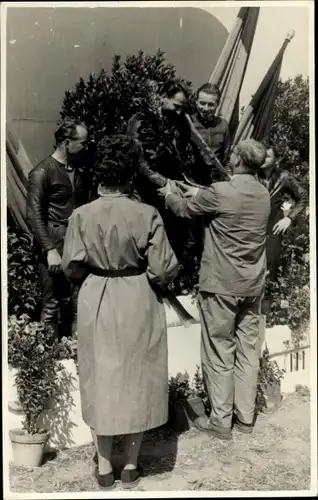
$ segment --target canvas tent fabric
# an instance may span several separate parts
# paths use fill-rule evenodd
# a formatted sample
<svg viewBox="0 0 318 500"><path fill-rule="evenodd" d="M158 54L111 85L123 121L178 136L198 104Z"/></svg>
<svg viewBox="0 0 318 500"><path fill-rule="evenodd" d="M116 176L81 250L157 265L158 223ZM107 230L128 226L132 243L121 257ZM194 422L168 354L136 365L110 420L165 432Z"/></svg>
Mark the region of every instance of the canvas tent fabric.
<svg viewBox="0 0 318 500"><path fill-rule="evenodd" d="M6 162L7 192L7 207L16 225L24 232L30 234L30 231L26 223L26 206L27 178L29 173L33 167L22 143L18 136L16 135L13 122L9 114L7 114L6 121L6 151L7 155Z"/></svg>

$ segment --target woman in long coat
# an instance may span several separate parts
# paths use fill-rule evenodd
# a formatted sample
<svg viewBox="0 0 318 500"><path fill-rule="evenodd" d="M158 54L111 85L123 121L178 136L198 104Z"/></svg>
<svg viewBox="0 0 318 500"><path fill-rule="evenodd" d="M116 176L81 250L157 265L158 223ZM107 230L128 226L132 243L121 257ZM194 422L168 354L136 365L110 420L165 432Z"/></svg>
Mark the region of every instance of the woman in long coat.
<svg viewBox="0 0 318 500"><path fill-rule="evenodd" d="M134 140L125 136L114 136L102 140L98 147L99 199L77 209L70 218L65 240L62 267L69 278L75 280L85 280L80 289L78 301L78 359L82 412L83 419L95 432L98 457L98 483L105 488L115 485L111 462L112 446L112 436L125 434L125 466L121 475L123 486L133 487L141 479L136 465L144 431L163 425L168 421L168 393L167 332L164 305L157 292L175 278L177 273L177 261L167 238L160 215L155 208L130 198L128 190L138 162L138 154Z"/></svg>

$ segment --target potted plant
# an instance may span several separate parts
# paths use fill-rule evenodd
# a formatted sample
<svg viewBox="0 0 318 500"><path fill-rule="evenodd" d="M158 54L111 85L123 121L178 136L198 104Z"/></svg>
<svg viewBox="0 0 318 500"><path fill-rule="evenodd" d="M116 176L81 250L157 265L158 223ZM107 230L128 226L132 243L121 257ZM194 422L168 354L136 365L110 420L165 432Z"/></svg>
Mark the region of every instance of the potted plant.
<svg viewBox="0 0 318 500"><path fill-rule="evenodd" d="M284 375L284 371L280 369L276 361L271 359L267 347L263 352L260 361L260 365L257 389L257 408L258 412L271 410L277 408L281 402L282 398L281 389L281 380Z"/></svg>
<svg viewBox="0 0 318 500"><path fill-rule="evenodd" d="M189 430L189 428L193 426L193 421L200 416L205 416L205 408L202 399L196 395L195 390L191 387L188 373L186 372L183 374L179 373L174 377L170 377L169 384L169 421L172 428L176 431L184 431Z"/></svg>
<svg viewBox="0 0 318 500"><path fill-rule="evenodd" d="M15 384L17 388L18 400L23 413L23 422L22 429L10 429L10 438L12 443L14 460L16 465L38 466L42 464L45 446L49 438L49 431L39 428L39 418L58 389L58 375L63 366L60 360L64 358L67 354L63 345L59 344L52 329L46 328L42 322L31 322L27 314L20 317L10 316L8 323L8 363L16 370L15 379Z"/></svg>

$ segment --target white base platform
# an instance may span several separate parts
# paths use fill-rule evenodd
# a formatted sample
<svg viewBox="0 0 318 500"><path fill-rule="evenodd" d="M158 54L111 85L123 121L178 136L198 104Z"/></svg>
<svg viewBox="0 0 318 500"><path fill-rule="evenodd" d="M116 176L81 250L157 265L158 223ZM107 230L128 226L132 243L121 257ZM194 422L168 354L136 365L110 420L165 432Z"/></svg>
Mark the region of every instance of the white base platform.
<svg viewBox="0 0 318 500"><path fill-rule="evenodd" d="M51 431L50 447L62 449L91 443L92 439L89 427L84 423L81 416L80 397L78 386L78 379L74 362L69 360L63 362L65 371L61 375L61 400L56 402L53 408L43 412L42 425ZM167 309L168 337L168 362L170 375L174 376L179 372L183 373L187 371L192 380L200 361L200 327L199 323L187 328L171 325L178 325L178 321L172 310ZM278 352L278 338L281 343L290 337L290 331L284 327L276 327L266 331L266 341L273 359L277 361L280 367L285 369L286 373L282 383L282 392L293 392L297 384L310 386L309 351L308 345L300 349L286 352ZM7 414L7 428L21 428L22 414L13 410L14 404L17 400L16 389L14 385L14 370L9 370L8 393L9 410ZM189 297L181 297L181 300L188 310L198 319L198 313L195 304L189 303ZM8 448L9 460L12 460L12 448L8 441ZM275 342L270 340L275 338Z"/></svg>

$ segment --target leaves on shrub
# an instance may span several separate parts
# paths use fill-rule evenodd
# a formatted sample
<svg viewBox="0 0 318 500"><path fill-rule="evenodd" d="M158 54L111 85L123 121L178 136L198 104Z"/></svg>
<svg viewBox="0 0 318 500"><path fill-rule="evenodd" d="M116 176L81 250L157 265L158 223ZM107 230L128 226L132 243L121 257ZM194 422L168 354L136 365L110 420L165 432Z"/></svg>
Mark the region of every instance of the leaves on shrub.
<svg viewBox="0 0 318 500"><path fill-rule="evenodd" d="M37 424L40 416L47 402L55 395L58 388L58 376L63 367L60 360L73 358L73 352L69 343L59 343L52 328L46 327L42 322L31 322L29 317L23 313L19 318L15 316L10 316L8 322L8 363L17 370L15 381L17 389L18 399L22 407L24 414L23 428L31 435L39 431Z"/></svg>

